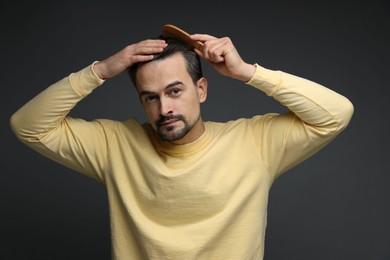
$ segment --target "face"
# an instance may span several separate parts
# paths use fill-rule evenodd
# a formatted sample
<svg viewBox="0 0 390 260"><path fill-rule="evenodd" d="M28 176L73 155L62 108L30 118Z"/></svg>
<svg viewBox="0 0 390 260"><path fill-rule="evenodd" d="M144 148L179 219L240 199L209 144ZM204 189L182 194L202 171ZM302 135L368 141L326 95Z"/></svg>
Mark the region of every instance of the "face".
<svg viewBox="0 0 390 260"><path fill-rule="evenodd" d="M205 78L201 78L194 84L186 68L185 60L181 54L178 53L164 59L150 62L139 67L137 73L137 89L145 112L153 128L161 139L177 144L185 144L196 140L204 133L204 125L201 119L200 112L200 104L206 100L207 94L207 82Z"/></svg>

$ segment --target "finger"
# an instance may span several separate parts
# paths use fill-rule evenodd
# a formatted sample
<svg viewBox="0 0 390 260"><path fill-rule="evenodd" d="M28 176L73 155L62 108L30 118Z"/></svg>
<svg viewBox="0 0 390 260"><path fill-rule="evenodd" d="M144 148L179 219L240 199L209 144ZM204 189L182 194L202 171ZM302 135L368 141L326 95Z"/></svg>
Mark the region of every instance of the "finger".
<svg viewBox="0 0 390 260"><path fill-rule="evenodd" d="M222 56L226 47L224 42L220 41L215 41L217 42L214 42L208 46L207 51L208 55L211 57L217 58L218 56Z"/></svg>
<svg viewBox="0 0 390 260"><path fill-rule="evenodd" d="M127 55L128 58L130 62L130 64L149 61L153 59L155 54L162 52L163 48L149 47L140 47L133 53Z"/></svg>
<svg viewBox="0 0 390 260"><path fill-rule="evenodd" d="M130 57L130 63L132 64L137 63L144 62L152 60L154 56L152 55L135 55Z"/></svg>
<svg viewBox="0 0 390 260"><path fill-rule="evenodd" d="M196 49L193 50L197 53L195 54L198 54L201 58L205 59L204 55L203 54L202 50Z"/></svg>
<svg viewBox="0 0 390 260"><path fill-rule="evenodd" d="M133 45L130 45L129 51L132 52L133 50L134 54L150 54L158 52L161 52L163 48L164 48L168 45L167 44L164 40L145 40L143 41Z"/></svg>
<svg viewBox="0 0 390 260"><path fill-rule="evenodd" d="M215 39L217 39L216 37L206 34L194 34L190 35L190 37L192 40L199 41L203 42Z"/></svg>
<svg viewBox="0 0 390 260"><path fill-rule="evenodd" d="M145 55L152 54L156 54L162 52L164 48L162 47L154 46L148 47L150 46L143 46L136 48L132 54L133 55L143 54Z"/></svg>
<svg viewBox="0 0 390 260"><path fill-rule="evenodd" d="M229 46L228 45L226 39L222 38L223 39L212 40L205 43L204 50L204 56L214 62L220 62L224 61L224 56L227 51Z"/></svg>
<svg viewBox="0 0 390 260"><path fill-rule="evenodd" d="M147 45L139 44L134 44L136 45L131 45L127 47L126 48L124 51L124 55L128 57L130 57L136 55L147 55L156 54L162 52L166 45L156 44Z"/></svg>
<svg viewBox="0 0 390 260"><path fill-rule="evenodd" d="M140 42L136 43L136 45L151 46L157 46L166 45L166 44L165 40L161 39L147 39L149 40L144 40Z"/></svg>

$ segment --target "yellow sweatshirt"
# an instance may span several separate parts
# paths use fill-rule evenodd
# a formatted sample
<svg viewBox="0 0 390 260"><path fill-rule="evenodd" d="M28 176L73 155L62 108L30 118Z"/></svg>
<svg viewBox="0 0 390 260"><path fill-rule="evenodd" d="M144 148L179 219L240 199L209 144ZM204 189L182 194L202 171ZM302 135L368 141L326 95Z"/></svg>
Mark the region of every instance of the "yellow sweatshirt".
<svg viewBox="0 0 390 260"><path fill-rule="evenodd" d="M349 100L329 89L308 80L279 71L274 71L258 66L255 75L248 83L276 99L292 111L285 114L269 114L222 123L206 122L206 131L197 141L184 145L175 145L159 140L149 124L140 124L132 119L123 122L104 120L87 121L68 117L68 112L82 99L103 83L93 72L92 65L67 77L49 87L17 111L11 118L11 125L18 138L32 148L46 156L73 169L96 179L105 185L108 195L112 240L112 258L124 260L133 259L175 259L179 260L194 259L229 259L238 260L263 258L267 211L268 192L274 180L281 174L321 149L347 126L353 113L353 107Z"/></svg>

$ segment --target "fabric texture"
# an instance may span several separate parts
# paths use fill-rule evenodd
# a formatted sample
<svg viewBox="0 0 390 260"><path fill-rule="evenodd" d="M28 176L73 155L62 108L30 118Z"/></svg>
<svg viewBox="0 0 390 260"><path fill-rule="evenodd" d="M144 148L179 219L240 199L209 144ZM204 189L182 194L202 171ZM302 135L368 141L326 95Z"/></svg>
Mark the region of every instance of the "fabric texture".
<svg viewBox="0 0 390 260"><path fill-rule="evenodd" d="M258 65L255 74L248 84L264 92L289 108L290 112L283 114L266 114L222 123L205 121L206 131L197 141L183 145L176 145L160 140L148 123L141 124L132 118L122 122L107 119L88 121L67 116L70 110L81 100L103 83L94 73L91 65L59 81L42 92L13 115L11 125L16 135L30 147L51 159L97 180L105 185L108 196L111 226L113 259L263 259L267 211L268 194L273 181L282 174L318 151L334 138L349 124L353 111L353 106L345 97L316 83L284 72L267 69Z"/></svg>

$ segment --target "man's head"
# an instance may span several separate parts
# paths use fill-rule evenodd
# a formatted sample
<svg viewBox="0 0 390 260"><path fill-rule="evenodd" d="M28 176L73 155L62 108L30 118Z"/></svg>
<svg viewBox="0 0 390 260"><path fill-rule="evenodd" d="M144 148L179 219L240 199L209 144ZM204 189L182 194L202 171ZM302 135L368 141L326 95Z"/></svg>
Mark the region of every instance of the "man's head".
<svg viewBox="0 0 390 260"><path fill-rule="evenodd" d="M131 78L139 94L142 105L149 120L156 133L164 140L175 143L180 144L191 142L197 139L204 131L204 126L200 116L200 104L206 100L207 94L207 81L202 75L201 63L198 55L188 46L172 38L166 38L167 45L162 52L155 55L153 60L143 63L134 64L128 71Z"/></svg>
<svg viewBox="0 0 390 260"><path fill-rule="evenodd" d="M164 59L169 57L177 53L181 53L185 59L188 72L190 75L194 83L203 76L200 58L199 57L190 46L180 41L173 38L164 38L162 35L158 38L165 40L167 44L167 46L161 53L155 54L152 60L144 63L135 63L133 66L129 67L128 72L133 84L137 87L137 83L136 76L138 67L146 63L150 62Z"/></svg>

